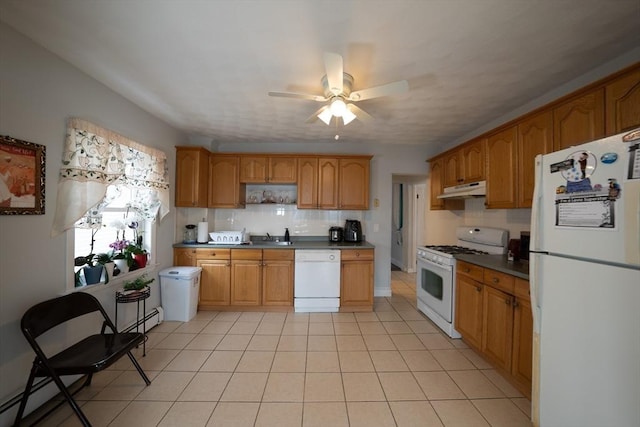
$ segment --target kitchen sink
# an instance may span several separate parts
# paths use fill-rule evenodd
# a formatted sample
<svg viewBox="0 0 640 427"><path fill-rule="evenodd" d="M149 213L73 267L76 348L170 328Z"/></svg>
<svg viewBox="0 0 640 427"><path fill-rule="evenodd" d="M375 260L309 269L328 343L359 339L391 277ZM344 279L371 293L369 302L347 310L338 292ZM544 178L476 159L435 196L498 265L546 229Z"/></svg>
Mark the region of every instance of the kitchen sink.
<svg viewBox="0 0 640 427"><path fill-rule="evenodd" d="M293 245L293 242L291 241L263 241L259 243L260 245L275 246L288 246Z"/></svg>

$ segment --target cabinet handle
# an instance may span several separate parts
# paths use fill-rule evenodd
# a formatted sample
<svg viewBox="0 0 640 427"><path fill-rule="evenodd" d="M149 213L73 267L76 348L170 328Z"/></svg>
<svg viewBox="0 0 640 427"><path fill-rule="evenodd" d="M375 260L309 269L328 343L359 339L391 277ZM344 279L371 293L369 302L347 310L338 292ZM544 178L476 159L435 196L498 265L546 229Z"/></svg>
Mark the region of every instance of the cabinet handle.
<svg viewBox="0 0 640 427"><path fill-rule="evenodd" d="M464 270L462 270L466 273L469 273L470 272L470 268L464 268Z"/></svg>
<svg viewBox="0 0 640 427"><path fill-rule="evenodd" d="M514 308L518 308L519 306L519 302L518 304L517 300L514 300L512 305L513 305Z"/></svg>
<svg viewBox="0 0 640 427"><path fill-rule="evenodd" d="M499 279L495 277L493 279L492 277L492 282L497 284L498 282L499 284Z"/></svg>
<svg viewBox="0 0 640 427"><path fill-rule="evenodd" d="M505 302L507 305L512 305L512 303L511 298L507 298L506 297Z"/></svg>
<svg viewBox="0 0 640 427"><path fill-rule="evenodd" d="M479 292L482 290L481 286L476 286L476 291Z"/></svg>

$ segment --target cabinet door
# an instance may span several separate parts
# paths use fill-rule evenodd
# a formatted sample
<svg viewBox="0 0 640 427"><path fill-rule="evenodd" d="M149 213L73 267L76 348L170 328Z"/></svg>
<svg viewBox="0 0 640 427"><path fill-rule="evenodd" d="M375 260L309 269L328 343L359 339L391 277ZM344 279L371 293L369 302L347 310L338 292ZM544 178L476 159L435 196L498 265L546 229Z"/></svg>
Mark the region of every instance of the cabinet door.
<svg viewBox="0 0 640 427"><path fill-rule="evenodd" d="M369 159L350 159L346 158L339 161L339 209L367 210L369 207L369 191L370 169L370 163Z"/></svg>
<svg viewBox="0 0 640 427"><path fill-rule="evenodd" d="M196 266L196 250L188 248L174 248L173 266Z"/></svg>
<svg viewBox="0 0 640 427"><path fill-rule="evenodd" d="M230 299L231 268L229 260L197 260L197 266L202 268L200 286L200 291L199 306L211 306L230 305Z"/></svg>
<svg viewBox="0 0 640 427"><path fill-rule="evenodd" d="M462 175L462 158L460 149L455 151L449 154L444 157L444 187L450 187L464 183L464 178Z"/></svg>
<svg viewBox="0 0 640 427"><path fill-rule="evenodd" d="M483 305L482 300L482 284L462 275L457 275L456 292L456 301L455 328L463 337L465 342L480 350L482 343L482 323L483 319L482 314Z"/></svg>
<svg viewBox="0 0 640 427"><path fill-rule="evenodd" d="M262 267L262 261L254 260L232 260L231 285L231 305L260 305L261 301Z"/></svg>
<svg viewBox="0 0 640 427"><path fill-rule="evenodd" d="M341 267L341 276L340 305L345 307L362 306L372 310L373 304L373 273L374 265L373 260L367 260L368 255L362 254L363 260L356 261L354 260L342 260ZM342 255L346 252L352 252L343 250Z"/></svg>
<svg viewBox="0 0 640 427"><path fill-rule="evenodd" d="M176 188L175 207L207 207L208 179L208 151L203 148L197 147L177 147L176 152Z"/></svg>
<svg viewBox="0 0 640 427"><path fill-rule="evenodd" d="M608 84L605 89L606 105L606 135L612 135L633 129L640 126L640 68L637 68Z"/></svg>
<svg viewBox="0 0 640 427"><path fill-rule="evenodd" d="M233 208L244 207L246 194L245 185L240 183L239 176L240 159L236 156L216 155L209 155L209 190L208 207Z"/></svg>
<svg viewBox="0 0 640 427"><path fill-rule="evenodd" d="M533 326L532 309L529 301L521 298L517 298L514 310L513 343L513 347L511 373L516 379L524 385L523 389L530 392L532 379L532 352Z"/></svg>
<svg viewBox="0 0 640 427"><path fill-rule="evenodd" d="M297 179L297 159L294 157L273 157L269 159L269 163L268 182L275 184L295 184Z"/></svg>
<svg viewBox="0 0 640 427"><path fill-rule="evenodd" d="M571 100L554 109L554 150L558 150L588 142L601 138L605 135L604 114L604 89L598 89L579 97Z"/></svg>
<svg viewBox="0 0 640 427"><path fill-rule="evenodd" d="M430 170L429 174L430 186L430 210L440 210L444 209L444 199L438 199L438 196L442 194L443 190L443 182L444 176L443 159L441 158L430 161Z"/></svg>
<svg viewBox="0 0 640 427"><path fill-rule="evenodd" d="M486 207L500 209L516 207L516 182L517 130L515 126L490 136L487 141L487 184Z"/></svg>
<svg viewBox="0 0 640 427"><path fill-rule="evenodd" d="M462 149L462 171L463 169L462 177L465 183L481 181L485 179L485 143L486 139L479 139L473 142L465 144Z"/></svg>
<svg viewBox="0 0 640 427"><path fill-rule="evenodd" d="M535 156L539 154L545 154L553 151L553 113L550 111L545 111L522 121L518 125L518 144L517 149L518 159L517 176L518 188L518 200L517 207L522 208L531 207L534 187L535 175Z"/></svg>
<svg viewBox="0 0 640 427"><path fill-rule="evenodd" d="M511 365L513 321L513 297L501 291L485 285L483 289L483 321L482 344L482 352L498 366L506 371L510 371Z"/></svg>
<svg viewBox="0 0 640 427"><path fill-rule="evenodd" d="M324 209L338 209L338 190L339 192L338 181L339 176L338 169L338 159L332 158L319 158L318 163L318 199L317 208Z"/></svg>
<svg viewBox="0 0 640 427"><path fill-rule="evenodd" d="M318 206L318 179L319 175L318 168L318 158L300 158L298 161L297 188L297 207L300 209L316 209Z"/></svg>
<svg viewBox="0 0 640 427"><path fill-rule="evenodd" d="M263 267L262 298L262 304L270 306L293 306L294 258L294 250L276 249L265 249L263 252Z"/></svg>
<svg viewBox="0 0 640 427"><path fill-rule="evenodd" d="M240 172L239 179L241 183L267 183L268 163L268 158L265 156L240 156Z"/></svg>

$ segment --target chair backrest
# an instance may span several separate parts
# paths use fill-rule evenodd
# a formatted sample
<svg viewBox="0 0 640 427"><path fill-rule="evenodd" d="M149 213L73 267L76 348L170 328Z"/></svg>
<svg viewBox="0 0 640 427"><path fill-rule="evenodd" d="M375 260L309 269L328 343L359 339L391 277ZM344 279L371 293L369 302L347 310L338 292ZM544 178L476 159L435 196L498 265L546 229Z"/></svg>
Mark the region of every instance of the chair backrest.
<svg viewBox="0 0 640 427"><path fill-rule="evenodd" d="M26 311L21 320L21 327L23 332L27 338L35 338L58 325L80 316L97 311L102 312L103 316L108 320L106 313L97 299L93 296L84 292L75 292L70 294L48 300L35 305Z"/></svg>

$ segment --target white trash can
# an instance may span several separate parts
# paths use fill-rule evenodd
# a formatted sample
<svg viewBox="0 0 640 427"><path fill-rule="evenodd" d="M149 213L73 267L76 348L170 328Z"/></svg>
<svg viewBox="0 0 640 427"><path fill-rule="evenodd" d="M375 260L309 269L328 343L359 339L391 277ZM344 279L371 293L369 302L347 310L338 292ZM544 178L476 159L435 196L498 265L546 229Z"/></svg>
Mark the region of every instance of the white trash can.
<svg viewBox="0 0 640 427"><path fill-rule="evenodd" d="M164 311L164 320L168 320L188 322L196 315L198 301L200 282L201 267L172 267L159 272L161 291L161 305Z"/></svg>

